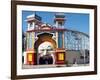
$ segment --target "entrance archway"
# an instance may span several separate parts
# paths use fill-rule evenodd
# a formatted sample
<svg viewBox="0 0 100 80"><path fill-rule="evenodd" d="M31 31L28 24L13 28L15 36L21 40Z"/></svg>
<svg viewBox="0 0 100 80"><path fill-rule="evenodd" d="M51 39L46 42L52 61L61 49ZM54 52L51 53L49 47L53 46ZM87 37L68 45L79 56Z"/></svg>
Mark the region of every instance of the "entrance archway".
<svg viewBox="0 0 100 80"><path fill-rule="evenodd" d="M35 43L34 47L36 51L37 55L37 64L55 64L55 57L54 52L57 46L56 43L57 42L53 39L52 38L53 35L48 33L45 33L38 35L38 39Z"/></svg>

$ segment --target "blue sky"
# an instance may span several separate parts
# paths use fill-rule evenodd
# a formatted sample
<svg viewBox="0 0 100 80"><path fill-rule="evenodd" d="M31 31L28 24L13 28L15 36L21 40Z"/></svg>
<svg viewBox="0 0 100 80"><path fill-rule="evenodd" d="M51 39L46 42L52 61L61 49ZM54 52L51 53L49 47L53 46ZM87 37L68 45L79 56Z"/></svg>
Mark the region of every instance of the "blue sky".
<svg viewBox="0 0 100 80"><path fill-rule="evenodd" d="M65 15L66 23L65 21L64 27L68 29L71 29L83 32L87 34L89 34L89 14L83 13L64 13ZM22 11L22 25L23 31L26 31L27 29L27 22L25 21L27 16L31 15L31 14L35 13L39 16L42 17L42 22L52 24L50 25L54 25L54 18L55 12L50 12L36 11L37 12L29 11Z"/></svg>

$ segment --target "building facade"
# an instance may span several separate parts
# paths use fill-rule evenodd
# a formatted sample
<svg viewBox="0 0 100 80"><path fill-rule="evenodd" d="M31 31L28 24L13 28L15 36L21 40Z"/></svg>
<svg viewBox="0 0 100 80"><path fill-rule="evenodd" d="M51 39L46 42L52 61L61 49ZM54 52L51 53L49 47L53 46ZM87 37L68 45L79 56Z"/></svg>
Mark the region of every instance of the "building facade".
<svg viewBox="0 0 100 80"><path fill-rule="evenodd" d="M27 16L27 20L26 20L28 25L26 33L26 39L25 41L26 45L24 57L24 64L31 65L42 65L47 64L45 65L50 64L65 64L65 57L66 57L65 53L64 40L65 40L64 38L65 34L64 33L66 29L64 28L65 18L64 14L60 13L56 13L58 14L55 14L54 18L54 22L55 26L49 25L51 24L44 23L42 22L42 18L36 14L34 14Z"/></svg>

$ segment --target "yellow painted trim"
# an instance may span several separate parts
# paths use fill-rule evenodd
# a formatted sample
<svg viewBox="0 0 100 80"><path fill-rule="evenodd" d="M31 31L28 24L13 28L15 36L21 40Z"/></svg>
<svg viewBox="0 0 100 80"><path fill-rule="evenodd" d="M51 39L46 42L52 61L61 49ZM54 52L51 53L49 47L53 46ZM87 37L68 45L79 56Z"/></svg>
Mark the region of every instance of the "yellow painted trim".
<svg viewBox="0 0 100 80"><path fill-rule="evenodd" d="M29 34L28 32L26 37L27 41L27 50L29 47Z"/></svg>
<svg viewBox="0 0 100 80"><path fill-rule="evenodd" d="M35 37L35 33L33 31L32 33L32 48L34 48Z"/></svg>
<svg viewBox="0 0 100 80"><path fill-rule="evenodd" d="M56 37L57 49L58 47L58 32L56 32Z"/></svg>
<svg viewBox="0 0 100 80"><path fill-rule="evenodd" d="M64 54L63 53L59 53L58 56L58 60L64 60Z"/></svg>
<svg viewBox="0 0 100 80"><path fill-rule="evenodd" d="M29 53L28 56L28 61L32 61L32 54Z"/></svg>

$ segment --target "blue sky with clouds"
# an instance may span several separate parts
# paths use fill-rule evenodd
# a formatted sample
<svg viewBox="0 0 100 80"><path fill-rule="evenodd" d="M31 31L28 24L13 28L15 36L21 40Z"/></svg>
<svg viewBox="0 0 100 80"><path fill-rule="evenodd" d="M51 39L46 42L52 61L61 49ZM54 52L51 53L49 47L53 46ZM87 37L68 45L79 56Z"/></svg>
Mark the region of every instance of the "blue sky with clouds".
<svg viewBox="0 0 100 80"><path fill-rule="evenodd" d="M89 34L89 14L83 13L64 13L66 21L64 25L65 28L79 31L83 32L87 34ZM52 24L50 25L54 25L54 18L55 12L50 12L36 11L37 12L29 11L22 11L22 25L23 31L26 31L27 29L27 22L25 21L27 16L28 16L35 13L42 18L42 22Z"/></svg>

